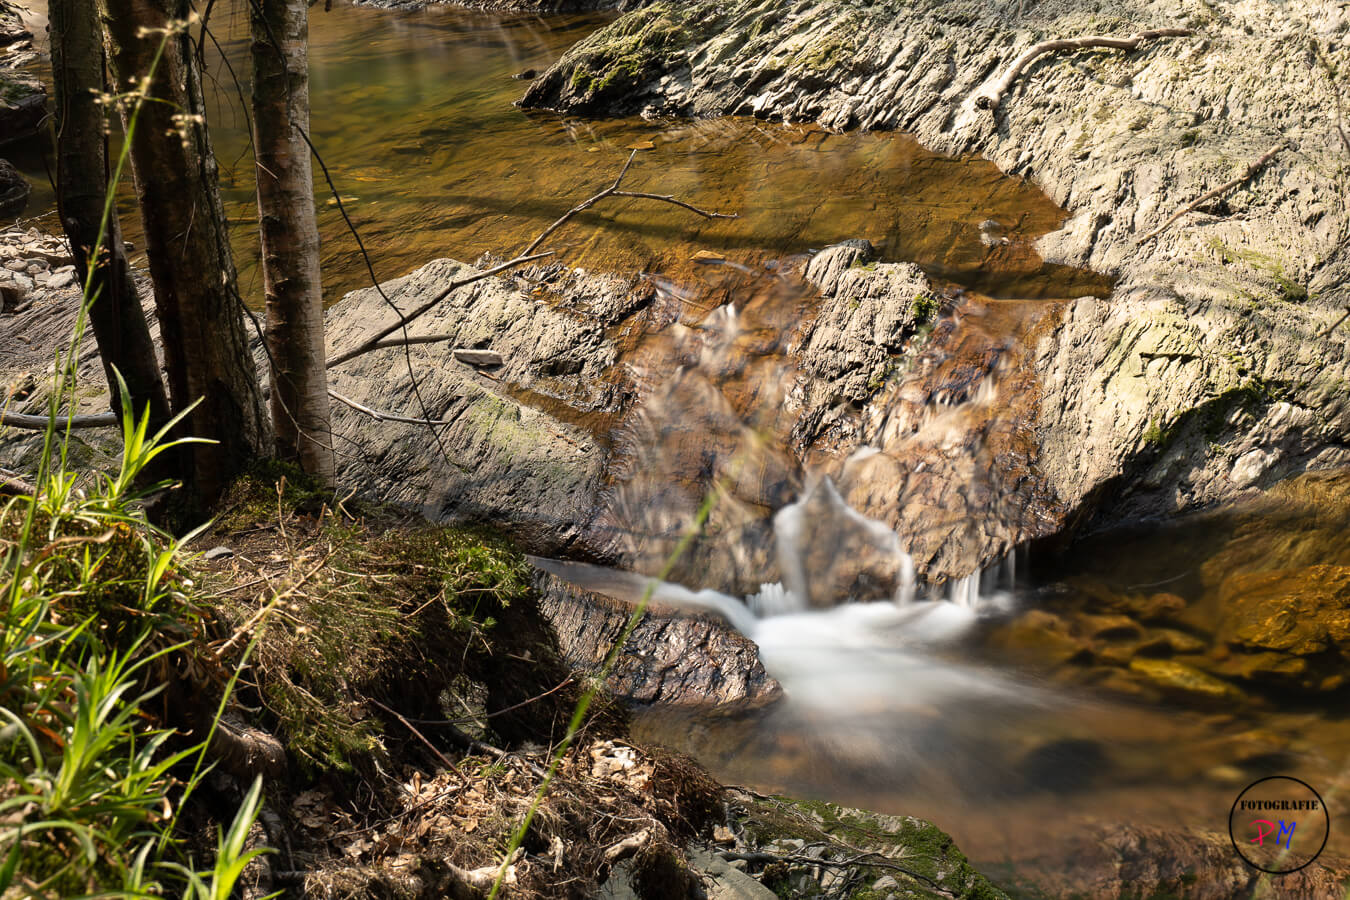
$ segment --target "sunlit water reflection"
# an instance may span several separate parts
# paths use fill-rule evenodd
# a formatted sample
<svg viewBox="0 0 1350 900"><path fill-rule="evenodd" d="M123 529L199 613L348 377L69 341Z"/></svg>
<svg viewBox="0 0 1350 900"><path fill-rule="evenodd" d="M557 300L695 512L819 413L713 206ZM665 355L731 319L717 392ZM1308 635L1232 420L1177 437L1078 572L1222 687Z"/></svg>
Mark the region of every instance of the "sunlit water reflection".
<svg viewBox="0 0 1350 900"><path fill-rule="evenodd" d="M701 207L741 214L737 221L705 220L673 207L635 200L609 201L579 216L550 243L570 263L614 271L673 272L702 249L750 262L805 251L849 237L868 237L888 259L916 260L936 274L1002 296L1059 297L1104 292L1106 282L1089 272L1043 264L1029 242L1058 226L1063 214L1035 188L1003 175L982 159L949 159L929 152L901 134L828 133L812 126L784 126L744 119L650 122L637 119L588 121L514 108L526 84L512 75L544 68L574 42L608 20L603 16L507 16L433 5L422 11L388 11L336 4L331 11L311 9L311 132L382 280L398 276L438 256L472 261L484 253L511 254L572 206L612 182L633 145L645 145L625 186L678 196ZM249 67L246 7L238 1L215 4L210 24L230 65L208 43L210 125L246 300L259 302L255 197L246 118ZM332 301L369 281L363 261L316 166L326 296ZM39 186L28 215L51 209L52 198L39 152L19 147L16 162ZM135 218L128 188L122 206L124 217ZM989 228L987 221L997 222L999 240L991 241ZM137 242L137 226L129 220L125 233Z"/></svg>

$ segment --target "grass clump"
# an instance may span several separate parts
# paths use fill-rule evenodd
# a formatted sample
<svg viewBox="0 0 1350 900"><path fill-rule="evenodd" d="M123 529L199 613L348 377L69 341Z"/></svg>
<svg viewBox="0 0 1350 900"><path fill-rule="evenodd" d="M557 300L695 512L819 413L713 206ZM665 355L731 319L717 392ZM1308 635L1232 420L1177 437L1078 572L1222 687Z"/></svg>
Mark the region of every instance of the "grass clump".
<svg viewBox="0 0 1350 900"><path fill-rule="evenodd" d="M244 851L239 836L251 827L260 800L256 785L226 838L216 849L219 866L211 873L196 873L174 832L179 815L198 784L206 741L185 748L155 700L185 669L206 680L221 670L203 664L201 619L190 579L181 574L182 542L148 524L138 504L137 480L146 465L171 444L146 436L147 420L134 425L128 416L124 429L124 459L118 476L99 476L82 489L56 450L56 425L48 426L43 458L58 460L51 471L40 471L35 496L12 496L0 509L0 571L5 575L0 643L0 814L0 894L14 889L31 898L150 894L180 889L188 896L225 896L255 853Z"/></svg>
<svg viewBox="0 0 1350 900"><path fill-rule="evenodd" d="M235 550L235 557L212 572L222 630L256 637L255 682L267 725L284 740L292 757L310 777L336 771L369 778L390 760L385 729L392 724L402 741L411 735L384 710L392 708L415 718L442 720L464 706L508 705L566 678L548 635L535 620L530 570L523 556L506 541L483 531L433 525L392 508L338 503L288 468L268 464L241 477L229 491L212 538ZM538 713L528 710L493 723L502 734Z"/></svg>

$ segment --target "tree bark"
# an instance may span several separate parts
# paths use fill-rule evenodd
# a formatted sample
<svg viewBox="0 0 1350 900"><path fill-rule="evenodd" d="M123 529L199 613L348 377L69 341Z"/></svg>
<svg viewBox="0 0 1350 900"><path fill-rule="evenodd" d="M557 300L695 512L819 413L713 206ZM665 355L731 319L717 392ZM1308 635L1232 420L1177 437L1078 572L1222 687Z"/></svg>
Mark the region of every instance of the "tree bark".
<svg viewBox="0 0 1350 900"><path fill-rule="evenodd" d="M192 444L191 487L197 499L209 502L254 458L272 453L274 446L262 403L256 368L248 347L224 213L218 191L217 168L204 117L201 79L186 23L191 10L186 0L100 0L109 38L110 58L118 90L134 90L146 76L163 41L162 55L148 88L149 102L143 102L130 149L144 228L173 410L179 411L200 398L183 431L215 441L210 444Z"/></svg>
<svg viewBox="0 0 1350 900"><path fill-rule="evenodd" d="M86 0L51 0L49 7L53 77L59 214L86 297L94 298L89 313L109 387L112 412L122 415L120 389L114 371L121 372L136 416L149 409L152 434L169 419L169 408L156 354L137 291L128 266L115 207L110 208L106 226L102 222L110 180L105 111L99 100L106 87L102 32L94 5ZM100 252L91 272L89 262L96 246Z"/></svg>
<svg viewBox="0 0 1350 900"><path fill-rule="evenodd" d="M306 0L259 0L250 4L256 173L267 324L266 334L272 368L271 415L280 456L296 460L305 472L330 485L335 474L326 373L319 246L309 149L301 132L310 126L307 55L308 24Z"/></svg>

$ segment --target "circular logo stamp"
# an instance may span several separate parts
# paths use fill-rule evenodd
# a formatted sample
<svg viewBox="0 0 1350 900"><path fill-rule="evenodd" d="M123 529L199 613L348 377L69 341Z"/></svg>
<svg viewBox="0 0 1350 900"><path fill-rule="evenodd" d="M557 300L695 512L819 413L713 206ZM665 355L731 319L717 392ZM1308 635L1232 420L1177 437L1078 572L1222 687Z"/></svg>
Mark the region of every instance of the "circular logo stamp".
<svg viewBox="0 0 1350 900"><path fill-rule="evenodd" d="M1229 833L1235 850L1248 864L1261 871L1274 875L1288 874L1302 869L1318 857L1326 846L1330 829L1329 811L1321 797L1310 785L1296 778L1281 775L1262 778L1246 787L1233 803L1229 818Z"/></svg>

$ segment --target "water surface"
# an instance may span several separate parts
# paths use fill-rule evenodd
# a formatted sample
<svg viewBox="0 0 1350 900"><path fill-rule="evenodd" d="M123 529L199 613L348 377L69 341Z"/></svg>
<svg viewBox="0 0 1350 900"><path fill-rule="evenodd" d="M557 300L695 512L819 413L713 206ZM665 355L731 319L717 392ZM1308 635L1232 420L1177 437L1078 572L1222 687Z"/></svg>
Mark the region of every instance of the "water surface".
<svg viewBox="0 0 1350 900"><path fill-rule="evenodd" d="M515 108L526 82L512 76L544 68L608 16L508 16L435 6L419 11L388 11L335 4L332 10L311 9L312 136L381 279L399 276L435 257L475 260L485 253L512 255L569 208L612 182L634 146L643 146L624 187L676 196L705 209L740 214L735 221L701 219L683 210L647 201L611 200L577 217L549 243L570 264L613 271L675 272L701 249L748 262L809 251L846 238L869 238L885 258L917 261L932 273L995 296L1068 297L1107 292L1105 279L1079 270L1043 264L1030 242L1059 226L1064 214L1032 185L1003 175L986 160L942 158L900 134L830 133L812 126L783 126L744 118L699 121L583 120ZM246 121L249 71L246 6L217 2L209 24L224 56L208 41L209 116L245 297L259 303L254 187ZM362 258L316 166L325 291L330 302L369 280ZM47 182L40 156L31 147L16 161L37 182ZM129 240L139 243L129 191L122 206ZM29 215L51 208L50 190L36 194Z"/></svg>

